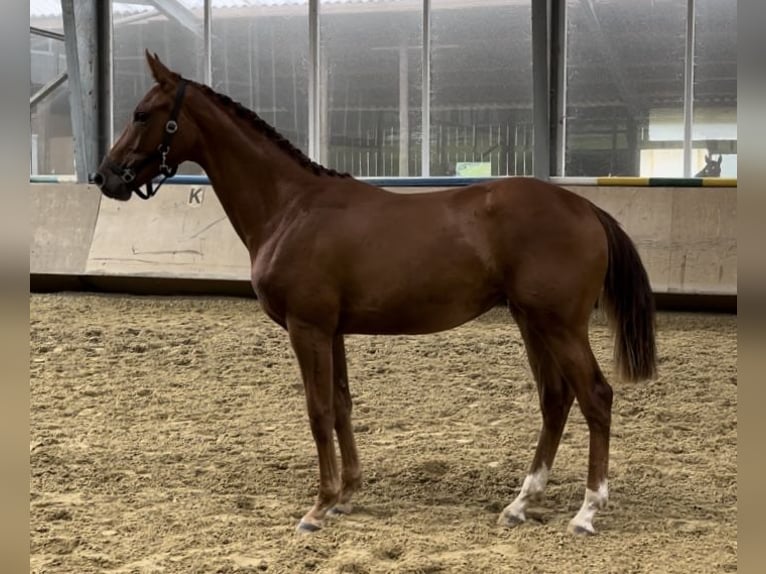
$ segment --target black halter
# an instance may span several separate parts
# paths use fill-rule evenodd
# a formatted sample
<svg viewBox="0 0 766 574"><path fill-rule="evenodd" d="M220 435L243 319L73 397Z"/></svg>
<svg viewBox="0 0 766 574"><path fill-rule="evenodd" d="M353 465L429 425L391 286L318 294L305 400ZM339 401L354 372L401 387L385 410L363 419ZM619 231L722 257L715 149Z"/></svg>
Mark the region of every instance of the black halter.
<svg viewBox="0 0 766 574"><path fill-rule="evenodd" d="M155 151L148 154L140 161L129 166L110 165L110 169L121 177L122 181L128 184L132 183L140 171L149 164L159 159L160 163L159 168L163 178L154 189L151 178L146 184L146 193L139 188L132 190L141 198L146 200L154 196L167 178L176 175L178 165L171 166L167 165L167 157L170 151L170 144L178 128L177 120L187 83L186 79L180 79L177 89L174 104L169 119L166 123L162 142Z"/></svg>

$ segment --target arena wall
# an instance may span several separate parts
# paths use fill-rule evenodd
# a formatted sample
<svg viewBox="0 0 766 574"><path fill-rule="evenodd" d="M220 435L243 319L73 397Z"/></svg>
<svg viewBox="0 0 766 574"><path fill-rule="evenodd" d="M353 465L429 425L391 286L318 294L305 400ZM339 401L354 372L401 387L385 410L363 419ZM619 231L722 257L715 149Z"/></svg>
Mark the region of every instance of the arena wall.
<svg viewBox="0 0 766 574"><path fill-rule="evenodd" d="M236 235L210 186L168 185L152 200L119 202L104 198L95 187L86 184L30 184L33 236L30 251L31 286L57 284L56 279L78 278L96 285L100 278L127 285L141 285L149 292L163 281L197 281L195 291L205 291L205 285L232 283L247 291L250 273L247 252ZM656 294L699 295L737 297L736 187L653 187L565 186L605 209L618 219L638 246ZM390 190L402 193L427 191L427 188L400 188Z"/></svg>
<svg viewBox="0 0 766 574"><path fill-rule="evenodd" d="M85 272L100 209L101 200L97 191L88 186L62 183L63 184L32 184L30 202L32 234L30 249L30 273L35 274L48 274L77 275Z"/></svg>

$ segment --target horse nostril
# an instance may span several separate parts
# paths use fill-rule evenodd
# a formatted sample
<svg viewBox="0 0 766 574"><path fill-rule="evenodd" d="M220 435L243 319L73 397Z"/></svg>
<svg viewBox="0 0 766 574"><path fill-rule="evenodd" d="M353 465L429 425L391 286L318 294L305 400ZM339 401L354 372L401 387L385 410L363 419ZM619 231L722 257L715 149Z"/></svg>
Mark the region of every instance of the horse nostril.
<svg viewBox="0 0 766 574"><path fill-rule="evenodd" d="M105 179L103 175L97 172L93 174L90 174L89 178L90 182L98 186L98 187L102 187L105 183Z"/></svg>

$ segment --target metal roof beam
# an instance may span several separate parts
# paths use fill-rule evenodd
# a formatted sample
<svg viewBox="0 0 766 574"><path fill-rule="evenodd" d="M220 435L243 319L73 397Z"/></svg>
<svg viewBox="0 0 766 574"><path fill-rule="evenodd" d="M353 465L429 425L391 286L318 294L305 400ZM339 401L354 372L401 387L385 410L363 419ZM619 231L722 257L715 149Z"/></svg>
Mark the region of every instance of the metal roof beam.
<svg viewBox="0 0 766 574"><path fill-rule="evenodd" d="M193 33L200 38L204 38L203 21L198 17L178 0L147 0L146 4L153 6L167 17L177 22L182 26Z"/></svg>
<svg viewBox="0 0 766 574"><path fill-rule="evenodd" d="M40 28L34 26L30 26L30 33L38 36L45 37L53 39L60 41L65 41L65 37L64 34L50 30Z"/></svg>
<svg viewBox="0 0 766 574"><path fill-rule="evenodd" d="M66 71L64 71L44 85L43 87L30 97L30 111L34 111L37 105L67 80L68 75Z"/></svg>
<svg viewBox="0 0 766 574"><path fill-rule="evenodd" d="M151 18L157 16L157 12L153 10L150 11L142 12L123 17L122 18L113 20L114 27L137 23Z"/></svg>

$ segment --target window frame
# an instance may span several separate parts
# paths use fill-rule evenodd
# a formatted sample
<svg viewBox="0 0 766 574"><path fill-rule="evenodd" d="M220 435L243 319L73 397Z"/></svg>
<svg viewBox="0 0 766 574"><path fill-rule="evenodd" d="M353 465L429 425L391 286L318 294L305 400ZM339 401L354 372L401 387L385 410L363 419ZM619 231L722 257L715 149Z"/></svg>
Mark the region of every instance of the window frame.
<svg viewBox="0 0 766 574"><path fill-rule="evenodd" d="M532 79L534 131L534 177L560 180L565 178L567 81L567 0L529 0L532 12ZM308 156L318 162L321 137L320 129L321 67L320 16L321 0L308 0L307 31L309 42ZM683 178L692 178L694 99L696 0L686 0L686 20L683 110ZM113 141L112 110L114 105L111 84L113 63L112 35L113 21L111 0L95 24L100 32L99 44L106 49L106 56L100 59L98 82L101 94L98 137L100 143ZM362 178L384 186L422 186L459 185L493 178L431 177L430 172L430 137L422 137L420 143L422 175L409 177L377 178ZM431 122L431 0L421 0L423 45L421 69L422 115L422 133L429 134ZM210 83L212 74L212 0L203 0L203 73L206 83ZM31 34L53 37L54 33L31 28ZM197 183L207 183L206 176L198 176ZM56 39L62 39L62 35L55 34Z"/></svg>

